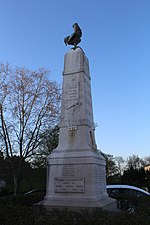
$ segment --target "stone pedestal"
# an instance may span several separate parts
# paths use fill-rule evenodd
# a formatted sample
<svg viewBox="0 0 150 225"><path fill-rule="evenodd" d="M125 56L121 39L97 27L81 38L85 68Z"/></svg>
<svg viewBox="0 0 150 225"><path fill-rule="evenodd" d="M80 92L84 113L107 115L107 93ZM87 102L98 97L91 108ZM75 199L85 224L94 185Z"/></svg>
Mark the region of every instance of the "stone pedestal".
<svg viewBox="0 0 150 225"><path fill-rule="evenodd" d="M63 79L61 115L59 138L59 145L47 159L47 182L46 195L43 204L48 207L62 206L67 207L73 206L78 207L95 207L110 208L111 204L115 205L115 200L108 198L106 190L106 167L105 160L97 148L95 140L93 114L91 92L90 76L88 60L81 48L78 48L70 50L65 56Z"/></svg>

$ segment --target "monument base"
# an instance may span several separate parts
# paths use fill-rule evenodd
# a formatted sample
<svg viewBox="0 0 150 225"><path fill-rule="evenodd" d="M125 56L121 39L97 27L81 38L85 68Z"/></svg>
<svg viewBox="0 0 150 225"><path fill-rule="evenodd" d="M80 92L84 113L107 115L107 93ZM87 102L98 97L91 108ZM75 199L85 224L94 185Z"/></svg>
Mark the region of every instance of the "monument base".
<svg viewBox="0 0 150 225"><path fill-rule="evenodd" d="M108 197L106 190L106 183L105 164L105 160L99 151L92 151L88 149L82 151L81 150L59 151L55 150L48 158L47 173L47 190L46 195L42 204L47 208L68 207L66 208L75 207L80 207L85 208L94 207L98 207L109 210L113 210L116 209L116 201Z"/></svg>

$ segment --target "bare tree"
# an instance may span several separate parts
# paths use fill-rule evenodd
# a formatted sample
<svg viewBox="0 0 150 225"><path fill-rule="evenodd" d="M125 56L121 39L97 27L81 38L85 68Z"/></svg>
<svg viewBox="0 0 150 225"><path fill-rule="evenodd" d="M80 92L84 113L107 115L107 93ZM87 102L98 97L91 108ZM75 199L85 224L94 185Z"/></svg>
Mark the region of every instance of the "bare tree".
<svg viewBox="0 0 150 225"><path fill-rule="evenodd" d="M118 168L114 159L113 155L102 153L106 160L106 176L107 178L111 176L113 176L117 174L118 174Z"/></svg>
<svg viewBox="0 0 150 225"><path fill-rule="evenodd" d="M10 73L10 69L8 64L4 65L3 63L0 63L0 113L1 121L4 121L0 123L0 148L2 151L3 147L2 140L3 140L5 136L6 138L6 133L4 131L4 126L5 126L3 114L3 106L6 98L8 94L9 78ZM6 145L7 148L7 143L5 143Z"/></svg>
<svg viewBox="0 0 150 225"><path fill-rule="evenodd" d="M123 167L124 161L123 157L119 156L114 158L118 168L118 172L121 176L123 172Z"/></svg>
<svg viewBox="0 0 150 225"><path fill-rule="evenodd" d="M141 158L138 157L140 156L134 155L130 156L127 158L127 163L126 167L128 168L132 168L131 167L136 170L137 169L139 169L145 165L143 164L145 164L143 159Z"/></svg>
<svg viewBox="0 0 150 225"><path fill-rule="evenodd" d="M150 163L150 156L148 156L144 158L145 164L145 165L149 165Z"/></svg>
<svg viewBox="0 0 150 225"><path fill-rule="evenodd" d="M3 145L3 149L7 157L20 156L20 160L19 167L21 164L21 160L25 160L35 154L40 142L40 133L43 133L45 129L51 126L54 126L58 121L60 105L60 88L58 84L54 81L49 80L49 70L42 68L37 71L33 71L23 68L19 68L11 69L8 64L7 66L2 64L0 66L0 75L3 79L0 85L1 85L3 91L0 96L0 128L1 140ZM14 174L14 183L18 183L16 182L17 176L15 171ZM13 165L11 165L12 169L13 171Z"/></svg>

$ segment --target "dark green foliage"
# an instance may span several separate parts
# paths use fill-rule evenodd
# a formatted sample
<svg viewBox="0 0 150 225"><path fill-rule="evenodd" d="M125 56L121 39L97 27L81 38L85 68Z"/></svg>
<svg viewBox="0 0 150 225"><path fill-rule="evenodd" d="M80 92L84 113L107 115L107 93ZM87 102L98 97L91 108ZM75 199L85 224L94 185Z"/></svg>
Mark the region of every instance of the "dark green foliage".
<svg viewBox="0 0 150 225"><path fill-rule="evenodd" d="M34 214L32 205L36 202L38 202L42 200L44 196L43 194L36 194L36 195L29 196L31 195L25 196L27 195L9 196L1 198L0 199L0 224L3 225L33 225L35 220L34 218Z"/></svg>
<svg viewBox="0 0 150 225"><path fill-rule="evenodd" d="M136 169L131 166L129 169L125 170L124 171L122 178L122 183L135 186L140 187L146 186L146 173L142 167L138 169Z"/></svg>
<svg viewBox="0 0 150 225"><path fill-rule="evenodd" d="M22 158L18 157L20 156L15 156L3 159L5 158L0 158L0 180L4 180L6 183L6 187L5 192L13 193L14 189L14 181L13 177L16 176L17 182L17 193L21 193L26 192L30 190L37 189L45 189L46 179L46 168L33 168L29 165L31 164L27 162Z"/></svg>
<svg viewBox="0 0 150 225"><path fill-rule="evenodd" d="M143 198L139 199L138 204L137 212L132 214L119 212L117 213L107 212L100 209L94 209L75 211L74 212L66 209L61 210L55 209L47 213L44 209L40 208L35 209L32 204L40 201L43 199L43 195L39 194L34 195L25 196L25 195L14 197L10 197L0 198L0 224L3 225L150 225L150 198Z"/></svg>
<svg viewBox="0 0 150 225"><path fill-rule="evenodd" d="M146 171L145 174L146 172L146 185L148 189L149 193L150 191L150 171Z"/></svg>
<svg viewBox="0 0 150 225"><path fill-rule="evenodd" d="M43 200L45 193L43 192L39 193L37 193L28 195L22 194L15 196L12 195L3 197L0 198L0 205L2 205L17 206L17 205L22 207L23 206L31 206L35 203Z"/></svg>
<svg viewBox="0 0 150 225"><path fill-rule="evenodd" d="M7 207L5 206L1 206L0 215L0 224L3 225L30 225L34 224L34 215L31 209L25 206L20 207L18 206L12 206L8 205Z"/></svg>
<svg viewBox="0 0 150 225"><path fill-rule="evenodd" d="M45 167L46 165L46 159L49 154L58 146L59 131L59 127L57 126L55 126L55 127L47 129L44 133L42 133L40 137L41 139L38 149L35 155L33 156L32 165L34 168L38 168Z"/></svg>
<svg viewBox="0 0 150 225"><path fill-rule="evenodd" d="M14 156L12 157L0 158L0 179L5 180L6 182L7 188L9 192L12 191L10 192L14 191L15 193L19 191L22 191L23 186L27 184L27 181L30 176L32 169L30 166L30 164L24 160L25 159L18 156Z"/></svg>
<svg viewBox="0 0 150 225"><path fill-rule="evenodd" d="M150 197L140 197L138 201L137 208L137 213L141 213L147 215L149 215L150 218Z"/></svg>

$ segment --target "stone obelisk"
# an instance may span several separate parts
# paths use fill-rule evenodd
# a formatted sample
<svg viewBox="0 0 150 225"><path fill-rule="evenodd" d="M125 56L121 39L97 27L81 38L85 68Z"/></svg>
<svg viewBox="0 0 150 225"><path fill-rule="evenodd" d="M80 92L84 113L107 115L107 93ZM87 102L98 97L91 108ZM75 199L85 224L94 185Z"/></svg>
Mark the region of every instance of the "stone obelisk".
<svg viewBox="0 0 150 225"><path fill-rule="evenodd" d="M62 94L61 115L60 122L59 143L58 147L47 157L47 180L46 195L43 204L47 206L61 206L68 207L72 206L79 207L94 207L111 208L114 201L108 197L106 190L106 167L105 160L101 154L97 149L94 132L93 110L92 105L91 88L89 66L88 60L85 54L81 48L79 47L70 50L65 56L64 62L63 81Z"/></svg>

